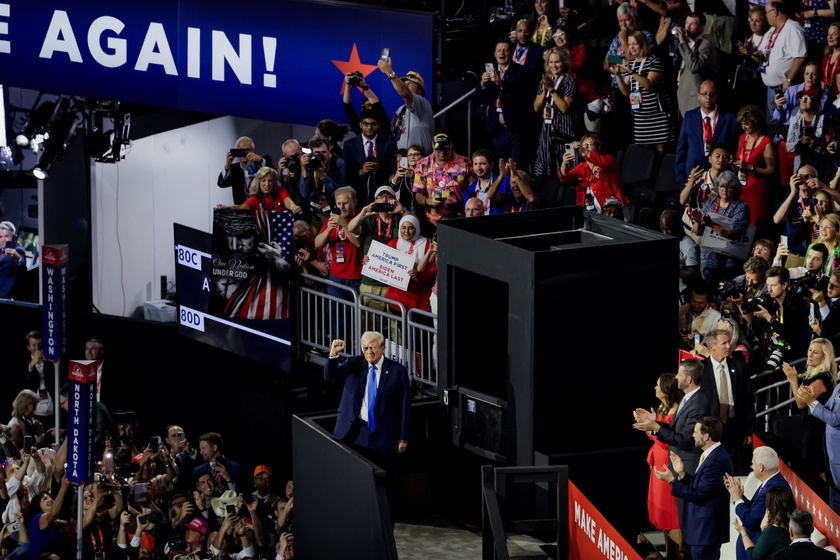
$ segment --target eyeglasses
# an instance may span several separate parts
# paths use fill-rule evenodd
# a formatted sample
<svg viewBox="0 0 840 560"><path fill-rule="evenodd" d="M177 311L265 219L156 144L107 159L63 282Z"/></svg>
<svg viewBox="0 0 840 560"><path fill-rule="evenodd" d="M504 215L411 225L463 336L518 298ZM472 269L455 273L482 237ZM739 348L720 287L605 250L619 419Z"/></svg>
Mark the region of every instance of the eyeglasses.
<svg viewBox="0 0 840 560"><path fill-rule="evenodd" d="M719 186L718 184L718 189L723 189L734 190L735 188L736 187L726 184L720 184Z"/></svg>
<svg viewBox="0 0 840 560"><path fill-rule="evenodd" d="M837 290L840 289L840 284L836 284L831 282L829 282L828 287L829 289L833 289Z"/></svg>
<svg viewBox="0 0 840 560"><path fill-rule="evenodd" d="M585 148L589 148L594 146L598 146L599 144L596 142L585 142L580 145Z"/></svg>
<svg viewBox="0 0 840 560"><path fill-rule="evenodd" d="M805 174L798 174L798 177L804 180L808 180L816 177L815 175Z"/></svg>
<svg viewBox="0 0 840 560"><path fill-rule="evenodd" d="M553 38L565 37L567 35L563 32L558 32L553 35Z"/></svg>
<svg viewBox="0 0 840 560"><path fill-rule="evenodd" d="M377 121L367 122L363 121L360 123L362 127L371 127L376 126L380 123Z"/></svg>
<svg viewBox="0 0 840 560"><path fill-rule="evenodd" d="M717 93L713 91L707 92L700 92L699 90L698 95L698 96L707 97L715 96L716 94Z"/></svg>
<svg viewBox="0 0 840 560"><path fill-rule="evenodd" d="M803 101L811 101L815 99L815 97L807 95L805 95L801 97L802 102Z"/></svg>

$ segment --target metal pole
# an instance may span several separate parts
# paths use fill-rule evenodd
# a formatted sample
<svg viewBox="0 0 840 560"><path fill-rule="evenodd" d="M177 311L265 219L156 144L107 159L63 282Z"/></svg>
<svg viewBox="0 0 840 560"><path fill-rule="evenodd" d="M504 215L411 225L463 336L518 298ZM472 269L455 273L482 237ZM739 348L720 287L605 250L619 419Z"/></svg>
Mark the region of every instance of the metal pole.
<svg viewBox="0 0 840 560"><path fill-rule="evenodd" d="M436 113L434 116L435 120L465 100L472 96L476 93L475 89L471 89L471 90L464 94L456 100L451 103Z"/></svg>
<svg viewBox="0 0 840 560"><path fill-rule="evenodd" d="M82 554L83 544L83 530L84 508L84 486L76 486L77 494L77 535L76 560L83 560Z"/></svg>
<svg viewBox="0 0 840 560"><path fill-rule="evenodd" d="M53 402L54 410L55 444L59 447L61 442L60 427L60 411L61 409L59 404L60 400L59 392L60 390L60 362L53 362L54 372L54 383Z"/></svg>
<svg viewBox="0 0 840 560"><path fill-rule="evenodd" d="M467 154L473 154L472 145L473 134L472 129L473 103L472 98L467 101L467 147L468 145Z"/></svg>

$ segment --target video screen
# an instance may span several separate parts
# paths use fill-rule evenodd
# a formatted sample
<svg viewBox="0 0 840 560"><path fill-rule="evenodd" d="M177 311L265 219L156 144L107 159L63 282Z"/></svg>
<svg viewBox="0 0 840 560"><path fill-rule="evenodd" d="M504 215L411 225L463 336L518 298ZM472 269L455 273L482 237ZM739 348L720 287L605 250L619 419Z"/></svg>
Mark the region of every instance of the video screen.
<svg viewBox="0 0 840 560"><path fill-rule="evenodd" d="M268 212L223 208L214 210L213 233L208 233L174 223L177 294L179 334L286 371L291 371L292 349L290 307L291 270L289 253L291 248L293 216L289 211Z"/></svg>

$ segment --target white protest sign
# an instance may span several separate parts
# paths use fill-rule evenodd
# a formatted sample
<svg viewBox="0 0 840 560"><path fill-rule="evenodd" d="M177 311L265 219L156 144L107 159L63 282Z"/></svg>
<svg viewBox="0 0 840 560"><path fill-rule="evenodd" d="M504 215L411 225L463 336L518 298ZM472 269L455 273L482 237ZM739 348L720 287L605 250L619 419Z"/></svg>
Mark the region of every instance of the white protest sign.
<svg viewBox="0 0 840 560"><path fill-rule="evenodd" d="M413 256L373 240L367 254L369 260L363 267L362 271L363 275L386 284L404 290L408 287L410 279L408 272L415 267L415 260Z"/></svg>
<svg viewBox="0 0 840 560"><path fill-rule="evenodd" d="M746 260L749 256L755 231L755 226L749 225L742 234L734 239L728 239L714 232L711 227L706 227L704 231L701 246L706 249L713 251L725 256L740 260ZM713 213L708 215L715 224L731 229L731 221L728 217L718 214Z"/></svg>

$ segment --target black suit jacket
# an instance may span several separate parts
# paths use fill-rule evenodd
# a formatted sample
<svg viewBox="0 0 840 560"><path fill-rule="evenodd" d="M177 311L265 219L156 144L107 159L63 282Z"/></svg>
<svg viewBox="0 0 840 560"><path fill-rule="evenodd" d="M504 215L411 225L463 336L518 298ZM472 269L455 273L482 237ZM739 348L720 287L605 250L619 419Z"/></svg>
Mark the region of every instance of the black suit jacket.
<svg viewBox="0 0 840 560"><path fill-rule="evenodd" d="M344 153L343 157L347 166L347 179L350 185L354 187L361 202L373 203L373 195L379 186L388 185L391 174L394 172L396 148L396 141L380 133L375 139L376 155L376 160L379 164L379 169L371 176L360 176L359 173L367 159L365 148L365 139L360 135L352 138L344 143Z"/></svg>
<svg viewBox="0 0 840 560"><path fill-rule="evenodd" d="M498 113L494 103L499 96L503 116L507 127L515 132L524 133L533 106L534 88L530 88L529 72L523 67L512 62L505 71L501 88L492 82L488 82L483 92L487 112L486 125L486 133L492 135L499 121Z"/></svg>
<svg viewBox="0 0 840 560"><path fill-rule="evenodd" d="M724 424L724 446L730 450L730 446L739 444L745 437L753 434L755 427L755 414L754 395L752 391L746 364L739 360L730 357L726 359L726 368L729 374L731 391L734 399L734 408L735 416ZM704 362L704 372L700 389L708 400L710 413L713 416L719 416L720 402L718 388L713 369L712 358L707 358Z"/></svg>
<svg viewBox="0 0 840 560"><path fill-rule="evenodd" d="M821 336L830 339L835 348L840 348L840 299L838 299L829 303L829 312L822 324Z"/></svg>
<svg viewBox="0 0 840 560"><path fill-rule="evenodd" d="M810 542L800 542L791 544L787 548L772 555L769 560L835 560L835 555L831 552L816 546Z"/></svg>
<svg viewBox="0 0 840 560"><path fill-rule="evenodd" d="M232 192L234 204L243 204L249 195L247 194L248 188L245 183L246 179L245 173L238 161L234 160L230 170L226 178L223 170L219 175L217 179L217 186L220 188L232 188ZM273 167L272 158L268 155L263 156L265 166Z"/></svg>
<svg viewBox="0 0 840 560"><path fill-rule="evenodd" d="M776 332L790 345L791 349L785 356L798 357L805 355L810 340L811 330L808 325L808 306L805 300L799 295L787 292L782 305L782 313L783 323L775 319L770 323L771 332ZM774 303L774 309L769 311L773 314L776 308Z"/></svg>
<svg viewBox="0 0 840 560"><path fill-rule="evenodd" d="M376 430L372 433L369 447L387 456L396 454L399 441L408 441L410 434L411 400L410 383L406 367L385 357L380 376L374 412L376 420ZM345 360L333 358L327 360L324 370L325 380L343 382L343 391L333 436L337 440L343 440L348 434L354 421L359 417L370 365L360 356L354 356Z"/></svg>
<svg viewBox="0 0 840 560"><path fill-rule="evenodd" d="M701 453L700 449L696 447L693 435L696 422L701 417L710 414L708 399L701 389L697 389L679 408L673 419L672 424L659 423L661 427L657 435L659 441L669 444L669 450L675 452L683 461L687 474L695 474Z"/></svg>

